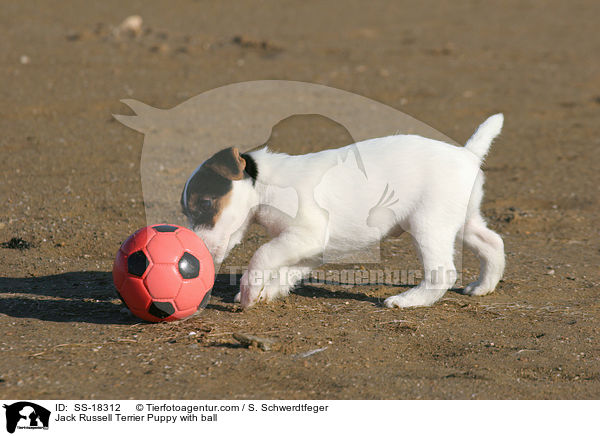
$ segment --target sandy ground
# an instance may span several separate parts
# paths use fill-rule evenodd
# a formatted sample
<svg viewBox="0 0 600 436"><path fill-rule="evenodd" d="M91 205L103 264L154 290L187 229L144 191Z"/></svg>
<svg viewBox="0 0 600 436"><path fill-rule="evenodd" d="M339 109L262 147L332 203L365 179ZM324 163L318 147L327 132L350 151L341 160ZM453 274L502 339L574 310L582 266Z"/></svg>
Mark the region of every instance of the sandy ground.
<svg viewBox="0 0 600 436"><path fill-rule="evenodd" d="M4 398L150 398L491 399L587 399L600 397L599 301L600 71L599 2L530 1L376 2L248 2L111 2L61 2L59 8L42 2L2 2L0 20L0 149L2 153L0 243L19 237L31 244L29 249L0 248L0 395ZM115 296L110 274L113 258L121 242L136 229L146 225L139 172L143 136L111 119L111 113L130 113L118 100L129 97L166 109L200 93L222 85L256 79L285 79L319 83L358 93L404 111L462 143L485 117L501 110L506 116L505 128L486 162L487 188L482 211L505 240L507 260L506 276L493 295L473 299L453 290L432 308L385 310L382 300L409 286L344 286L329 284L302 287L286 300L243 311L232 301L237 288L226 273L218 277L211 303L199 316L179 323L148 325L126 315ZM335 123L314 115L288 119L274 128L273 145L292 153L344 144L348 134ZM420 268L408 238L384 243L382 268ZM132 13L144 17L143 33L137 38L115 38L110 30ZM270 352L241 346L231 336L238 331L276 339L278 347ZM227 262L243 266L265 235L255 228ZM479 270L475 257L465 253L462 269L467 283ZM328 267L360 270L361 264ZM306 358L304 352L327 348Z"/></svg>

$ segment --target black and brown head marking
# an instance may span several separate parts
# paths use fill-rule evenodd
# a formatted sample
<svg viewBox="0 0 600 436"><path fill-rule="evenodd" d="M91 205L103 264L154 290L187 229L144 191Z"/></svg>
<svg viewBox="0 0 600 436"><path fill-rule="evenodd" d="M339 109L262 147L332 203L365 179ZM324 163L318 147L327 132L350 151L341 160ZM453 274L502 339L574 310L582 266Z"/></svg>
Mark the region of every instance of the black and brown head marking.
<svg viewBox="0 0 600 436"><path fill-rule="evenodd" d="M187 182L182 193L181 202L183 213L190 218L194 226L203 226L213 228L223 210L229 203L234 180L240 180L244 178L244 170L246 166L246 160L240 156L238 149L232 147L220 151L207 160L190 178Z"/></svg>
<svg viewBox="0 0 600 436"><path fill-rule="evenodd" d="M205 162L203 166L208 167L218 174L230 180L242 180L244 177L244 170L246 166L246 161L241 157L238 149L234 147L228 148L218 152Z"/></svg>

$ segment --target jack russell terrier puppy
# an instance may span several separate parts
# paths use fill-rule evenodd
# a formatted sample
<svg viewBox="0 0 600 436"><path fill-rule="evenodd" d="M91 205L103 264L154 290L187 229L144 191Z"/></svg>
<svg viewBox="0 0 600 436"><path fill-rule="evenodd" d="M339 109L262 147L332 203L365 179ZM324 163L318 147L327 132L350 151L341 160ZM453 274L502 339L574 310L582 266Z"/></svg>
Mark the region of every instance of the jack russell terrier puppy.
<svg viewBox="0 0 600 436"><path fill-rule="evenodd" d="M257 222L268 230L272 238L255 252L241 280L240 292L235 298L245 308L288 295L291 289L315 267L351 251L366 250L385 236L406 231L412 235L424 269L424 278L416 287L384 300L387 307L427 306L436 302L454 285L457 276L453 260L455 242L461 239L480 259L480 277L464 289L464 293L479 296L493 292L503 273L505 264L503 242L500 236L488 228L480 212L484 178L480 166L494 139L502 130L503 114L497 114L484 121L463 148L415 135L397 135L363 141L342 148L295 156L272 152L264 148L241 155L236 147L220 151L200 165L187 180L181 198L181 205L191 227L204 241L217 264L221 264L232 248L240 242L250 223Z"/></svg>

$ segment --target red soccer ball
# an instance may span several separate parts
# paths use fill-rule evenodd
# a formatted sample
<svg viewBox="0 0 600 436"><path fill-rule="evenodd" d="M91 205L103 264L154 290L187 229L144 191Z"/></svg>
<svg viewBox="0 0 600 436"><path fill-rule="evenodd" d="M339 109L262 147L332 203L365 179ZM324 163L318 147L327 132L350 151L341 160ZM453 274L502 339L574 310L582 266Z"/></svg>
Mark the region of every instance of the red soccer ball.
<svg viewBox="0 0 600 436"><path fill-rule="evenodd" d="M113 267L113 280L120 297L134 315L145 320L155 322L183 319L191 315L208 303L215 276L214 264L211 255L203 242L193 231L176 225L161 224L142 228L129 237L119 249Z"/></svg>

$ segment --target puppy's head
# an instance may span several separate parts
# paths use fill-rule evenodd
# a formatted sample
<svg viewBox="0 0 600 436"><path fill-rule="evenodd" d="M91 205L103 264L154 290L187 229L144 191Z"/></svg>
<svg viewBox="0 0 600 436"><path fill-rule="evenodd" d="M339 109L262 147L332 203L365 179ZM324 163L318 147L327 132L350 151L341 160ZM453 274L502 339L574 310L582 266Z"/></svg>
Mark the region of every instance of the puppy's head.
<svg viewBox="0 0 600 436"><path fill-rule="evenodd" d="M253 159L247 155L240 155L239 150L232 147L218 152L198 167L186 182L181 197L181 204L183 212L188 219L190 226L204 241L212 255L215 263L220 264L235 245L240 241L251 211L256 202L256 196L253 187L256 176L256 169Z"/></svg>

